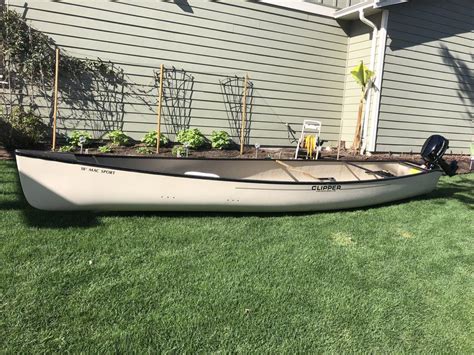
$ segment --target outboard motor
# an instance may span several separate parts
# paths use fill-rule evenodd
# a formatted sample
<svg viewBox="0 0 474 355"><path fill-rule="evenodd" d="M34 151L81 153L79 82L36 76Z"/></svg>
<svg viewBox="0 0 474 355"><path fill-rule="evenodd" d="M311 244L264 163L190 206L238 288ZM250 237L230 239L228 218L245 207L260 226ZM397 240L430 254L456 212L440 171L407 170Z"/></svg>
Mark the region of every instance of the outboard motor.
<svg viewBox="0 0 474 355"><path fill-rule="evenodd" d="M428 169L432 169L438 167L442 168L447 175L450 176L454 176L457 169L457 165L455 161L450 165L442 158L449 146L449 140L440 135L433 135L428 138L424 144L420 153Z"/></svg>

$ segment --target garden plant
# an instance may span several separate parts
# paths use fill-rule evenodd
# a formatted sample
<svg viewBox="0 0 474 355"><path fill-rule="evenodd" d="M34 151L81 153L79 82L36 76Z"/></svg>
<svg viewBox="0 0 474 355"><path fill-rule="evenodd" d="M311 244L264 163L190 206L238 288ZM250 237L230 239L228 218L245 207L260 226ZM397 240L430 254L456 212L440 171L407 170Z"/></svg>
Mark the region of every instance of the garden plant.
<svg viewBox="0 0 474 355"><path fill-rule="evenodd" d="M212 148L217 149L224 149L229 148L232 143L232 141L229 134L225 131L213 131L211 135L211 144Z"/></svg>
<svg viewBox="0 0 474 355"><path fill-rule="evenodd" d="M111 147L107 145L102 145L104 146L99 146L98 148L98 152L101 153L112 153L113 151Z"/></svg>
<svg viewBox="0 0 474 355"><path fill-rule="evenodd" d="M174 145L172 149L172 155L175 156L180 157L186 154L186 147L182 145Z"/></svg>
<svg viewBox="0 0 474 355"><path fill-rule="evenodd" d="M353 144L353 148L356 153L360 150L361 138L362 121L364 105L367 97L368 92L372 85L372 79L376 73L370 71L364 64L362 60L359 65L354 68L351 72L352 77L359 86L361 90L361 93L359 101L358 111L355 134Z"/></svg>
<svg viewBox="0 0 474 355"><path fill-rule="evenodd" d="M77 147L81 146L85 147L89 145L93 137L90 133L83 131L79 131L75 130L67 137L67 141L70 146Z"/></svg>
<svg viewBox="0 0 474 355"><path fill-rule="evenodd" d="M107 136L113 146L125 146L129 144L130 140L128 136L120 130L115 130L108 133Z"/></svg>
<svg viewBox="0 0 474 355"><path fill-rule="evenodd" d="M0 143L4 145L7 149L22 148L30 148L38 145L48 136L48 129L40 117L31 110L25 111L23 107L15 106L10 113L0 113Z"/></svg>
<svg viewBox="0 0 474 355"><path fill-rule="evenodd" d="M141 141L148 147L156 147L157 145L157 131L150 131L143 137ZM160 146L164 146L168 144L169 144L169 140L167 136L166 136L162 133L160 133Z"/></svg>
<svg viewBox="0 0 474 355"><path fill-rule="evenodd" d="M193 149L197 149L203 147L206 143L206 139L200 131L199 129L195 128L193 129L189 129L180 131L177 136L177 141L183 145L187 144L188 148Z"/></svg>
<svg viewBox="0 0 474 355"><path fill-rule="evenodd" d="M140 154L153 154L153 150L148 147L137 147L136 150L137 153Z"/></svg>

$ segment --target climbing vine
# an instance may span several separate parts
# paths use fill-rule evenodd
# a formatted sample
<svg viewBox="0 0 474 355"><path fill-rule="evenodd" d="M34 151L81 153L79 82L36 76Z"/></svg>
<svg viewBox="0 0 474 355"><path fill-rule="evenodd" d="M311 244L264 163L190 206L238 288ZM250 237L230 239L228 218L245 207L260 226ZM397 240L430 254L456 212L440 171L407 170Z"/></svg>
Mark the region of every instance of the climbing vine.
<svg viewBox="0 0 474 355"><path fill-rule="evenodd" d="M3 8L1 14L0 31L7 85L0 92L1 116L4 121L11 120L11 115L15 114L24 117L26 112L30 118L33 113L39 117L40 113L39 107L43 107L42 116L49 117L51 124L52 110L52 97L55 68L55 52L57 45L53 39L30 25L18 12ZM112 63L98 59L79 58L69 55L66 50L61 50L59 65L60 82L59 89L61 100L76 109L104 111L104 102L112 96L111 92L119 86L123 89L126 84L122 70ZM101 92L105 99L94 93ZM49 114L44 114L45 107L49 110ZM121 127L112 127L116 129Z"/></svg>
<svg viewBox="0 0 474 355"><path fill-rule="evenodd" d="M24 79L40 86L46 80L50 85L54 77L55 55L56 44L52 38L33 28L15 11L5 9L2 13L2 20L0 23L0 28L4 54L8 71L20 79ZM111 62L105 62L98 58L97 60L85 59L80 59L69 55L63 51L61 56L59 65L61 69L61 74L70 78L76 78L81 77L85 74L95 75L99 75L110 80L114 79L116 72L112 67Z"/></svg>

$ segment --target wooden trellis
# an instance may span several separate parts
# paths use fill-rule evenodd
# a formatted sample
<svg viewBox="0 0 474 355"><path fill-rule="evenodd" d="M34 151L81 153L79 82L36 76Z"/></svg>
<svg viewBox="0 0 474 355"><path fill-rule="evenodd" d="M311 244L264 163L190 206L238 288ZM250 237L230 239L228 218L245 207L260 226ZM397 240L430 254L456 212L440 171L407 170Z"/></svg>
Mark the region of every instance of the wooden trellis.
<svg viewBox="0 0 474 355"><path fill-rule="evenodd" d="M245 77L228 77L224 80L220 81L221 88L223 95L232 135L240 137L240 153L242 156L244 145L248 143L249 134L250 132L252 108L254 93L254 84L249 79L247 74Z"/></svg>

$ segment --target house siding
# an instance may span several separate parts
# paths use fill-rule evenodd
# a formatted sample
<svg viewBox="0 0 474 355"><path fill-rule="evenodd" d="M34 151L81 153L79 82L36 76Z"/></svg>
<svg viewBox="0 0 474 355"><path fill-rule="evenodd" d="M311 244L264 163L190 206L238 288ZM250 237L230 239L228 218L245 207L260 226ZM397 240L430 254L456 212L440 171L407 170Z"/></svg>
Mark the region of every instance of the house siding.
<svg viewBox="0 0 474 355"><path fill-rule="evenodd" d="M70 54L78 57L101 58L124 70L129 83L123 104L119 109L121 115L110 119L122 121L117 126L136 139L156 127L156 87L153 75L162 62L168 68L183 69L194 77L190 125L200 129L207 135L217 129L229 130L228 114L219 82L227 77L249 75L254 88L251 122L250 143L286 146L293 144L286 123L298 133L303 119L317 119L323 122L323 139L333 142L337 140L342 104L345 75L347 43L346 34L335 20L328 18L250 2L211 2L205 1L174 2L74 1L49 2L41 1L12 1L9 6L24 14L33 26L51 37ZM89 129L98 138L108 130L93 113L61 102L59 112L59 130L63 133L78 128ZM164 110L164 122L168 118Z"/></svg>
<svg viewBox="0 0 474 355"><path fill-rule="evenodd" d="M415 0L405 4L391 7L388 24L388 33L376 149L380 152L418 152L427 137L432 134L442 134L450 140L450 148L453 153L467 153L473 140L474 74L473 52L474 46L474 2L467 0L446 1L442 0Z"/></svg>

